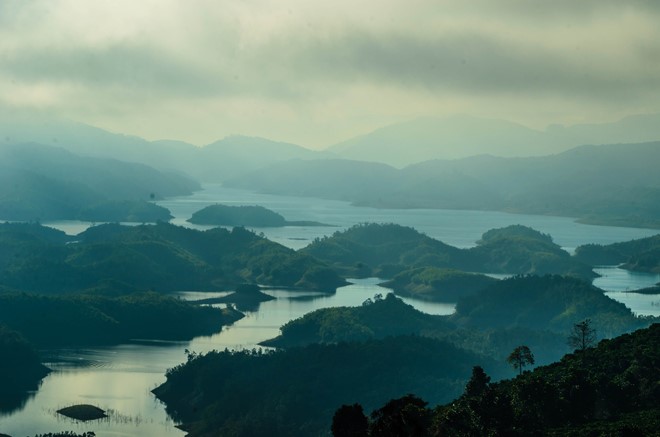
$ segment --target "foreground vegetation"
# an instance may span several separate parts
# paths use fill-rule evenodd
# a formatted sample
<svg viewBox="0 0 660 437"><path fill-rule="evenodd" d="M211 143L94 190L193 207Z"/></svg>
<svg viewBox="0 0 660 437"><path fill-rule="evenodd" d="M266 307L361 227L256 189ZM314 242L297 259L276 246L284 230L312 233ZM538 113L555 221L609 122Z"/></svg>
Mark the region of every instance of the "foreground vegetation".
<svg viewBox="0 0 660 437"><path fill-rule="evenodd" d="M449 435L474 436L583 436L587 435L600 436L628 435L635 436L657 435L660 423L660 326L656 324L649 328L601 342L597 347L566 355L559 362L524 373L515 379L492 383L490 377L476 367L463 395L451 403L429 409L426 402L415 396L393 399L372 413L370 422L365 416L360 417L360 405L346 406L339 409L334 416L333 429L335 436L445 436ZM358 432L347 434L346 429Z"/></svg>
<svg viewBox="0 0 660 437"><path fill-rule="evenodd" d="M325 434L337 404L358 401L371 408L400 393L414 392L421 393L434 402L446 402L459 395L475 362L480 363L496 376L502 373L502 366L492 360L458 348L448 343L427 338L414 336L389 338L356 343L342 343L330 345L314 345L275 352L248 351L232 352L213 352L200 356L190 355L186 363L167 372L167 382L154 390L157 397L167 403L168 412L185 423L185 427L191 436L225 435L230 436L308 436Z"/></svg>

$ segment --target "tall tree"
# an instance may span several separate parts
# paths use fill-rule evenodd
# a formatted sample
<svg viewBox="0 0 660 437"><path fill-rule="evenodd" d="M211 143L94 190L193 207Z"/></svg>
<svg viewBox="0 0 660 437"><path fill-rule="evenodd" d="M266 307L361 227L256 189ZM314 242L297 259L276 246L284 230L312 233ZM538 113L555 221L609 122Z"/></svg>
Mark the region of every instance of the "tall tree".
<svg viewBox="0 0 660 437"><path fill-rule="evenodd" d="M528 346L522 345L517 347L516 347L508 357L507 362L522 374L523 368L528 365L533 365L535 361L532 353Z"/></svg>
<svg viewBox="0 0 660 437"><path fill-rule="evenodd" d="M472 371L472 375L465 388L465 396L480 396L486 389L491 380L491 379L485 372L481 366L474 366Z"/></svg>
<svg viewBox="0 0 660 437"><path fill-rule="evenodd" d="M381 437L421 437L427 435L426 431L431 423L431 411L426 408L427 402L412 394L409 394L401 398L391 400L381 408L374 411L371 415L372 422L369 435Z"/></svg>
<svg viewBox="0 0 660 437"><path fill-rule="evenodd" d="M592 326L590 319L586 319L574 325L568 338L568 344L572 349L584 350L594 345L596 340L596 330Z"/></svg>
<svg viewBox="0 0 660 437"><path fill-rule="evenodd" d="M367 437L368 434L369 424L368 420L364 413L361 405L357 403L352 405L343 405L335 412L332 423L331 430L334 437Z"/></svg>

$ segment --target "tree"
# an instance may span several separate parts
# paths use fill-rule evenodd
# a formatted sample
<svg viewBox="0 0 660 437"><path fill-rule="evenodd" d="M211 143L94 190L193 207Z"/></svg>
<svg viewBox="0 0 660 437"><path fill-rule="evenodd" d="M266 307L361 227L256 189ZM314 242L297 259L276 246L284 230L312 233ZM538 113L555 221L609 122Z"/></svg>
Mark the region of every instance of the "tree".
<svg viewBox="0 0 660 437"><path fill-rule="evenodd" d="M472 371L472 375L465 388L465 395L470 397L475 396L479 396L485 391L489 384L491 379L485 372L481 366L474 366Z"/></svg>
<svg viewBox="0 0 660 437"><path fill-rule="evenodd" d="M364 413L361 405L357 403L352 405L343 405L334 413L331 430L334 437L366 437L368 434L369 423L367 418Z"/></svg>
<svg viewBox="0 0 660 437"><path fill-rule="evenodd" d="M596 330L592 327L590 318L575 324L567 340L568 344L571 348L580 350L582 351L594 345L596 340Z"/></svg>
<svg viewBox="0 0 660 437"><path fill-rule="evenodd" d="M508 357L507 362L520 372L518 373L522 375L523 368L528 365L533 365L535 361L532 353L528 346L522 345L517 347L516 347Z"/></svg>
<svg viewBox="0 0 660 437"><path fill-rule="evenodd" d="M427 402L411 394L409 394L401 398L390 400L386 405L370 414L372 421L370 431L370 436L387 437L419 437L424 436L431 423L431 411L426 408Z"/></svg>

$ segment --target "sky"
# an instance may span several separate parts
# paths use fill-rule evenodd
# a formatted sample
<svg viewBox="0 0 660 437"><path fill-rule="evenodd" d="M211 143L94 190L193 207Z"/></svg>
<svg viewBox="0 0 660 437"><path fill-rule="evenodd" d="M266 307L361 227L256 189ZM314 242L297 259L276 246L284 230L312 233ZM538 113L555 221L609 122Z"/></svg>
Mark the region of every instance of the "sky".
<svg viewBox="0 0 660 437"><path fill-rule="evenodd" d="M365 0L357 1L263 0L0 0L0 116L60 117L150 139L175 139L203 145L232 134L259 136L319 149L388 124L426 116L461 114L514 121L537 129L548 125L614 121L631 114L660 113L660 1L621 0Z"/></svg>

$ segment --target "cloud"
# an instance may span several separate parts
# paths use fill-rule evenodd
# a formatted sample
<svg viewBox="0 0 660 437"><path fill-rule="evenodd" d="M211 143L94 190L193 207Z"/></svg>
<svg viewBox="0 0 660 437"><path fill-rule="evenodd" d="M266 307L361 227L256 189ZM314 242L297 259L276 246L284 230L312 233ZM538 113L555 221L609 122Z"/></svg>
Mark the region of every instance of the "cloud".
<svg viewBox="0 0 660 437"><path fill-rule="evenodd" d="M149 137L172 135L185 139L211 138L225 133L280 134L278 139L325 144L394 120L458 111L530 122L600 121L638 112L659 112L660 104L660 2L601 0L568 1L512 0L493 1L389 0L314 2L303 0L186 1L162 0L87 2L80 0L0 1L0 102L10 106L44 108L73 118L122 130L122 126L135 129L132 133ZM129 124L138 115L151 117L149 122Z"/></svg>

